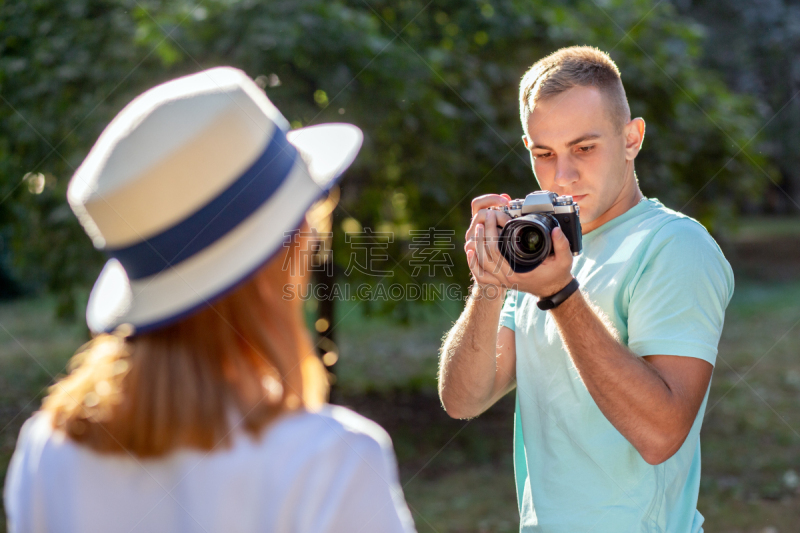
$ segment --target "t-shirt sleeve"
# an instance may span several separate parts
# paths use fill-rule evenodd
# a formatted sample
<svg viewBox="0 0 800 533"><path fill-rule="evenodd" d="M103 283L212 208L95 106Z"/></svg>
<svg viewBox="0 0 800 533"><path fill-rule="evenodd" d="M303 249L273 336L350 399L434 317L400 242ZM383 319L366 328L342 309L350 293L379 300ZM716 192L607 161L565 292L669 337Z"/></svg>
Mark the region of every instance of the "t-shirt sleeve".
<svg viewBox="0 0 800 533"><path fill-rule="evenodd" d="M9 533L45 530L45 510L41 496L42 492L37 486L40 469L39 461L41 457L43 448L52 432L49 415L39 412L25 422L20 431L15 450L10 462L5 481L4 492L4 503Z"/></svg>
<svg viewBox="0 0 800 533"><path fill-rule="evenodd" d="M347 496L337 510L335 518L331 523L331 532L364 531L407 533L415 530L398 478L396 461L392 450L383 448L375 441L365 440L352 447L353 465L343 483Z"/></svg>
<svg viewBox="0 0 800 533"><path fill-rule="evenodd" d="M516 290L508 290L505 299L500 315L499 326L503 326L515 332L515 316L517 300L517 296L518 294Z"/></svg>
<svg viewBox="0 0 800 533"><path fill-rule="evenodd" d="M23 475L28 459L28 435L31 422L27 422L22 428L6 476L4 490L4 503L7 516L7 527L10 532L28 531L32 529L30 521L29 507L31 488L30 478Z"/></svg>
<svg viewBox="0 0 800 533"><path fill-rule="evenodd" d="M726 308L733 293L734 282L731 267L715 242L703 227L690 219L681 219L668 223L658 230L644 255L637 277L631 285L628 318L628 347L638 355L674 355L701 358L714 366Z"/></svg>
<svg viewBox="0 0 800 533"><path fill-rule="evenodd" d="M304 531L319 533L361 532L412 533L416 531L400 485L396 460L390 438L380 426L337 407L336 419L345 422L345 427L335 424L331 427L338 435L322 460L328 463L335 461L336 467L335 472L328 480L324 498L317 499L309 507L318 507L315 513L317 517ZM308 508L304 512L313 511Z"/></svg>

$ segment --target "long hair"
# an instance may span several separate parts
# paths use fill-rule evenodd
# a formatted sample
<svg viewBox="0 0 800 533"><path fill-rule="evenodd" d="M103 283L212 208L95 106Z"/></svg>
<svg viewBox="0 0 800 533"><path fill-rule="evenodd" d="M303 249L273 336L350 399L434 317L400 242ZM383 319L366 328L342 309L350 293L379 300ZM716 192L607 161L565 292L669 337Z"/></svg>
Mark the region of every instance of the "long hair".
<svg viewBox="0 0 800 533"><path fill-rule="evenodd" d="M99 452L131 453L140 457L160 456L180 446L208 450L228 445L233 431L241 429L255 437L280 414L302 408L313 409L326 401L328 390L327 372L317 356L303 317L302 300L285 300L283 289L286 284L299 282L304 275L282 268L287 258L298 260L304 240L295 239L264 267L232 292L178 323L141 335L127 336L122 332L97 336L79 350L70 362L68 375L53 386L43 404L43 410L51 414L53 427L66 433L70 438ZM331 206L313 209L308 213L321 212L329 227Z"/></svg>

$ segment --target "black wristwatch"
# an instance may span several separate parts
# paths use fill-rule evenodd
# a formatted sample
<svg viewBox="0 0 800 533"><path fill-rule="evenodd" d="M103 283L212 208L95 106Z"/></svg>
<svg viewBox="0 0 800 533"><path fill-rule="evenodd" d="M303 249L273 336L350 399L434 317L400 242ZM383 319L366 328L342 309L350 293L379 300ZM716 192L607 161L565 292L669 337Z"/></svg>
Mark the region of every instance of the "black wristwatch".
<svg viewBox="0 0 800 533"><path fill-rule="evenodd" d="M562 303L578 289L580 285L576 278L573 278L571 282L566 285L563 289L548 297L540 298L537 303L538 308L542 310L550 310L556 308Z"/></svg>

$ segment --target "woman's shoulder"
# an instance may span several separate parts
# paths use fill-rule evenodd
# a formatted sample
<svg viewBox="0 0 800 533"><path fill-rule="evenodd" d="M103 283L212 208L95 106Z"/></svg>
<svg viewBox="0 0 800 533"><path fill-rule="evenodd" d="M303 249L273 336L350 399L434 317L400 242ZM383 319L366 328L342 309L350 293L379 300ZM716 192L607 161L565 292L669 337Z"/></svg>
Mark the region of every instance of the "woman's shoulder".
<svg viewBox="0 0 800 533"><path fill-rule="evenodd" d="M391 440L387 432L376 423L344 407L326 405L314 411L300 411L285 415L268 428L260 441L251 445L245 445L246 453L252 457L250 465L264 461L264 468L301 483L307 482L324 486L330 486L350 483L356 478L361 484L372 485L376 482L397 484L397 463Z"/></svg>
<svg viewBox="0 0 800 533"><path fill-rule="evenodd" d="M15 508L16 500L28 492L39 472L48 471L54 481L59 482L61 473L60 466L70 462L64 460L66 456L75 452L73 444L67 440L66 435L54 429L52 425L52 419L49 413L40 411L33 414L22 426L16 444L15 451L10 462L5 482L5 495L7 507Z"/></svg>
<svg viewBox="0 0 800 533"><path fill-rule="evenodd" d="M259 437L253 438L241 430L234 429L233 446L217 448L212 454L192 449L179 449L162 458L154 459L156 463L169 462L194 461L196 455L201 454L206 461L234 461L247 457L257 462L262 459L268 462L295 462L335 456L342 458L354 455L381 460L390 460L394 454L391 439L388 434L380 425L344 407L331 405L325 405L313 411L303 410L285 414L271 423ZM10 468L15 471L64 470L69 464L100 463L128 463L128 455L110 456L95 453L68 438L62 431L53 428L51 415L46 412L37 412L22 425Z"/></svg>
<svg viewBox="0 0 800 533"><path fill-rule="evenodd" d="M276 420L267 428L268 438L278 438L282 440L289 434L304 439L314 435L319 439L328 436L359 440L371 440L381 445L391 447L391 440L387 432L379 425L373 421L345 407L327 404L315 410L302 410L284 415ZM40 452L45 448L57 448L70 447L72 443L63 432L53 428L51 414L40 411L33 414L22 426L17 442L17 448L22 447Z"/></svg>
<svg viewBox="0 0 800 533"><path fill-rule="evenodd" d="M64 433L54 429L52 422L52 417L50 413L43 411L36 411L22 426L17 441L16 447L17 451L26 450L31 452L40 457L46 449L57 448L62 448L69 445L68 439Z"/></svg>
<svg viewBox="0 0 800 533"><path fill-rule="evenodd" d="M322 445L332 442L343 442L348 444L372 442L385 449L392 447L391 439L387 432L379 425L373 421L345 407L326 404L318 409L311 411L301 411L285 416L276 422L268 437L283 439L289 434L306 442L310 439Z"/></svg>

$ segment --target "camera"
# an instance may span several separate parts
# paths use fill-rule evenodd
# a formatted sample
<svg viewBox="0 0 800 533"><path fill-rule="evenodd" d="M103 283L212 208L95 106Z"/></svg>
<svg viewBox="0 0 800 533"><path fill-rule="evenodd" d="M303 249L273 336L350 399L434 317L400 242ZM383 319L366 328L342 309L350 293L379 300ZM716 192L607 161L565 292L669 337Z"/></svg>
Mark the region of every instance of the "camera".
<svg viewBox="0 0 800 533"><path fill-rule="evenodd" d="M560 227L567 238L573 256L580 255L582 248L582 235L579 214L579 207L570 196L559 196L549 191L536 191L529 194L523 199L512 200L508 205L494 208L502 211L513 218L504 225L500 234L499 249L503 256L515 272L523 273L531 271L541 264L553 251L551 233L555 227Z"/></svg>

